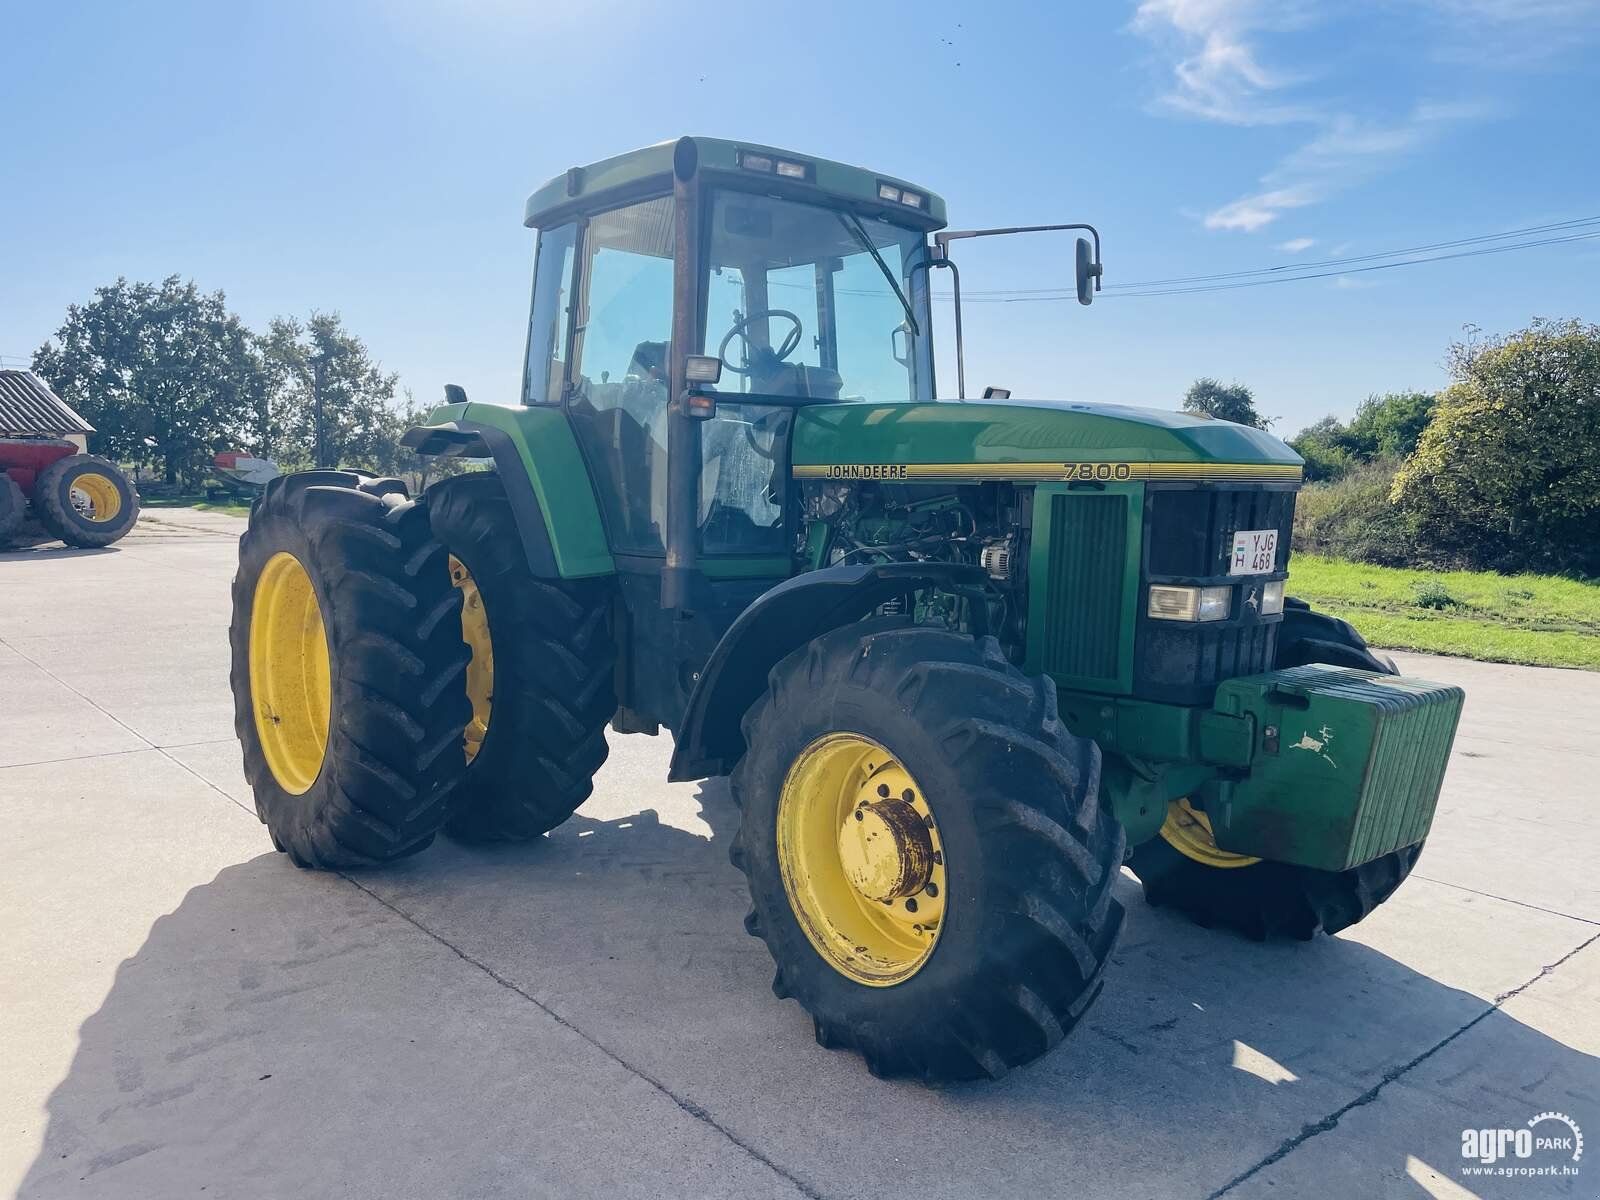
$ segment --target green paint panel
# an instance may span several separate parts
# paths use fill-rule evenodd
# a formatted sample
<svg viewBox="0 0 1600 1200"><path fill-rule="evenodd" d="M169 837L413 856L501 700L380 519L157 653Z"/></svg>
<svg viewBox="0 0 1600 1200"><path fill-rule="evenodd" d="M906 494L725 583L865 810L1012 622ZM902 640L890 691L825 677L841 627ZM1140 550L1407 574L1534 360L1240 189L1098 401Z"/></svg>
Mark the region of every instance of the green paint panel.
<svg viewBox="0 0 1600 1200"><path fill-rule="evenodd" d="M1002 402L839 403L805 406L797 415L792 460L795 465L948 463L965 464L1068 462L1248 463L1298 465L1303 460L1283 442L1264 431L1176 412L1119 406L1015 400Z"/></svg>
<svg viewBox="0 0 1600 1200"><path fill-rule="evenodd" d="M1219 782L1206 806L1219 846L1225 850L1326 870L1347 869L1423 839L1431 824L1464 698L1462 689L1413 678L1316 665L1226 681L1219 688L1215 706L1218 711L1252 720L1258 752L1245 780Z"/></svg>
<svg viewBox="0 0 1600 1200"><path fill-rule="evenodd" d="M473 421L503 430L517 449L519 463L496 462L500 472L521 469L527 473L543 513L558 569L564 579L614 574L614 563L609 551L589 475L567 417L561 409L547 406L513 407L481 403L442 406L429 414L427 424L436 425L457 420Z"/></svg>

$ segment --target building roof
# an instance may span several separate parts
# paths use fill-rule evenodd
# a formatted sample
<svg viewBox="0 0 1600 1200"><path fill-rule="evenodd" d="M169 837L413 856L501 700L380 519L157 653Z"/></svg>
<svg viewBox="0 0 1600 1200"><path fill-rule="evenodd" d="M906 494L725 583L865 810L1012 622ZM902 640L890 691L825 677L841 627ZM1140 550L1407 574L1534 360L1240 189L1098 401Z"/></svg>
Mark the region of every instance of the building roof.
<svg viewBox="0 0 1600 1200"><path fill-rule="evenodd" d="M0 369L0 435L92 433L95 429L52 391L46 384L30 371L17 369Z"/></svg>

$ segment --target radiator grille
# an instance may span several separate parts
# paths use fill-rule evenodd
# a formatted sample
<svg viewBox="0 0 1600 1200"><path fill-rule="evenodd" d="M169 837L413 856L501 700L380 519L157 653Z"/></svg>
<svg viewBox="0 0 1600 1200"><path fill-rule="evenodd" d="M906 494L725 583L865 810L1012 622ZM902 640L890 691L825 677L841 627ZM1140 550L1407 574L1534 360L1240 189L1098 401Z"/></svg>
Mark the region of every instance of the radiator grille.
<svg viewBox="0 0 1600 1200"><path fill-rule="evenodd" d="M1068 493L1052 497L1043 667L1051 674L1114 682L1119 676L1127 546L1128 498L1122 495Z"/></svg>

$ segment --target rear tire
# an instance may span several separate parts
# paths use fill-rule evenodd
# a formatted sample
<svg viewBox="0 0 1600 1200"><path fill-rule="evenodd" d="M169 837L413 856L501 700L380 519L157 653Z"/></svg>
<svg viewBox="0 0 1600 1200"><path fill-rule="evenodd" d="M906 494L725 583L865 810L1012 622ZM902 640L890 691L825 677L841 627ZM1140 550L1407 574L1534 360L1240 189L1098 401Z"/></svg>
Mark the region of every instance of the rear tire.
<svg viewBox="0 0 1600 1200"><path fill-rule="evenodd" d="M1027 678L1008 663L996 642L884 618L836 629L787 657L771 671L769 690L744 719L748 751L731 776L742 823L729 857L747 876L754 905L745 927L765 942L777 965L774 994L795 999L812 1015L819 1044L860 1051L873 1074L938 1081L997 1076L1040 1056L1061 1040L1097 997L1124 915L1112 892L1123 859L1124 833L1098 801L1099 752L1092 742L1069 735L1057 717L1054 687L1047 678ZM787 805L802 803L786 786L799 761L843 732L867 739L915 779L938 839L946 894L933 949L890 985L864 983L818 951L815 915L802 927L784 873L796 869L792 851L780 862L779 829ZM821 791L800 793L818 804Z"/></svg>
<svg viewBox="0 0 1600 1200"><path fill-rule="evenodd" d="M18 484L9 474L0 470L0 552L8 548L13 538L20 529L27 515L27 502Z"/></svg>
<svg viewBox="0 0 1600 1200"><path fill-rule="evenodd" d="M535 577L530 569L504 485L496 472L476 472L441 481L425 493L434 535L451 554L458 587L469 588L467 617L480 612L488 646L475 647L471 683L475 710L468 746L469 761L446 832L472 843L534 839L564 822L593 792L593 778L609 753L604 728L616 709L614 685L615 651L608 620L610 589L604 581L555 581Z"/></svg>
<svg viewBox="0 0 1600 1200"><path fill-rule="evenodd" d="M1256 859L1225 866L1200 862L1177 847L1198 835L1202 843L1211 838L1209 830L1190 827L1190 837L1168 837L1173 822L1193 821L1182 809L1183 801L1172 802L1164 832L1134 848L1129 865L1142 882L1147 904L1175 908L1203 927L1229 929L1258 941L1278 936L1309 940L1319 932L1334 934L1360 921L1396 891L1415 865L1424 843L1406 847L1340 873ZM1317 663L1399 675L1394 661L1373 652L1353 626L1340 619L1311 610L1304 602L1291 599L1286 605L1274 663L1276 669ZM1220 859L1238 858L1222 853Z"/></svg>
<svg viewBox="0 0 1600 1200"><path fill-rule="evenodd" d="M330 868L379 864L426 848L442 825L465 765L460 734L469 714L464 678L469 653L461 638L459 592L450 584L444 547L431 537L424 508L398 495L381 496L358 489L359 476L341 471L312 471L272 479L250 515L233 584L232 673L236 728L257 810L276 846L301 867ZM272 602L296 576L297 563L315 596L298 610ZM251 642L259 611L262 637Z"/></svg>
<svg viewBox="0 0 1600 1200"><path fill-rule="evenodd" d="M54 462L37 475L32 505L40 525L52 536L75 548L95 548L107 546L125 536L138 520L140 499L126 475L114 463L95 455L71 454ZM74 489L91 500L93 513L81 512L71 497Z"/></svg>

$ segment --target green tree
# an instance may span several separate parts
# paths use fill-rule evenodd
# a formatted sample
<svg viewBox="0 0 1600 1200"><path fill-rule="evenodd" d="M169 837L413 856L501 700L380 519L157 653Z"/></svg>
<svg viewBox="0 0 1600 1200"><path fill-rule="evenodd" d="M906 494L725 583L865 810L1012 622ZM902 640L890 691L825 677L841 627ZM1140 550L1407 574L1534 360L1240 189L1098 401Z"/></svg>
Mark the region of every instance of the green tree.
<svg viewBox="0 0 1600 1200"><path fill-rule="evenodd" d="M297 466L348 466L383 472L395 469L398 459L397 439L403 431L402 414L394 407L398 374L381 370L360 338L345 329L338 314L314 312L304 324L295 318L274 318L259 344L268 379L268 401L258 417L264 443L285 469Z"/></svg>
<svg viewBox="0 0 1600 1200"><path fill-rule="evenodd" d="M1216 419L1228 421L1265 430L1271 426L1273 418L1264 418L1256 409L1252 390L1238 382L1226 386L1211 378L1199 378L1189 387L1183 402L1184 411L1206 415Z"/></svg>
<svg viewBox="0 0 1600 1200"><path fill-rule="evenodd" d="M1436 407L1437 396L1427 393L1393 393L1369 396L1359 406L1348 426L1331 414L1303 430L1288 443L1306 462L1306 478L1310 483L1337 480L1359 465L1388 459L1395 467L1413 452Z"/></svg>
<svg viewBox="0 0 1600 1200"><path fill-rule="evenodd" d="M248 330L227 308L223 292L201 293L193 281L182 283L176 274L157 284L119 280L98 289L89 304L70 306L63 326L34 354L33 370L98 429L94 448L116 460L159 464L167 483L192 482L205 470L211 453L235 445L265 397L266 381Z"/></svg>
<svg viewBox="0 0 1600 1200"><path fill-rule="evenodd" d="M1423 547L1474 565L1504 569L1538 569L1600 574L1600 325L1538 319L1529 328L1505 336L1452 347L1452 385L1444 392L1416 450L1396 477L1393 496L1414 524Z"/></svg>
<svg viewBox="0 0 1600 1200"><path fill-rule="evenodd" d="M1355 416L1345 432L1344 445L1361 461L1371 461L1381 457L1404 459L1414 452L1424 431L1431 421L1437 404L1437 395L1432 393L1405 392L1370 396L1359 405Z"/></svg>

